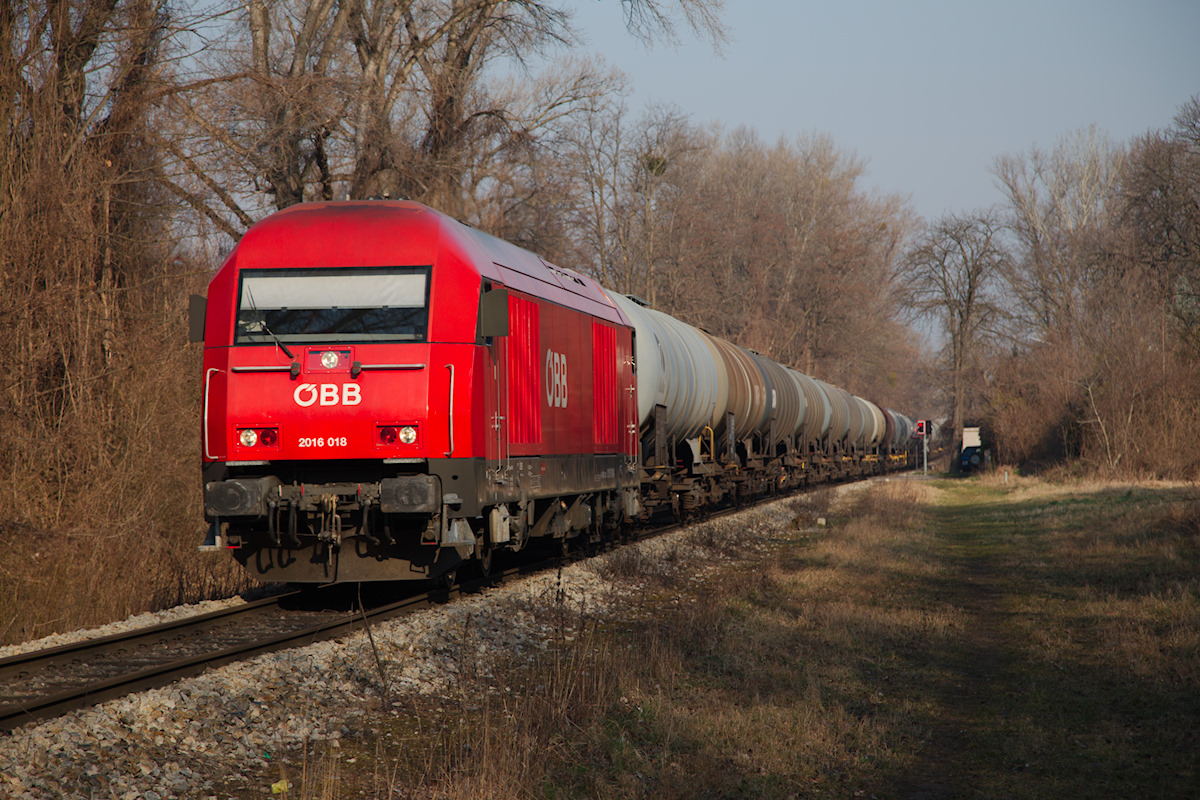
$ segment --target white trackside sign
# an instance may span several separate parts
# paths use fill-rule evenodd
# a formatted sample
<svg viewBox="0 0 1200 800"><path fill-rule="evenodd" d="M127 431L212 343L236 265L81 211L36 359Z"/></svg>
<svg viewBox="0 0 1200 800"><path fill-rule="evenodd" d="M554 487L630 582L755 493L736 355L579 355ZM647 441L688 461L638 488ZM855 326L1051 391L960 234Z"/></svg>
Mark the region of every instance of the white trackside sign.
<svg viewBox="0 0 1200 800"><path fill-rule="evenodd" d="M307 408L319 403L320 406L333 406L338 405L353 406L361 403L361 389L359 385L350 383L342 384L317 384L305 383L297 386L293 394L294 401L301 407Z"/></svg>

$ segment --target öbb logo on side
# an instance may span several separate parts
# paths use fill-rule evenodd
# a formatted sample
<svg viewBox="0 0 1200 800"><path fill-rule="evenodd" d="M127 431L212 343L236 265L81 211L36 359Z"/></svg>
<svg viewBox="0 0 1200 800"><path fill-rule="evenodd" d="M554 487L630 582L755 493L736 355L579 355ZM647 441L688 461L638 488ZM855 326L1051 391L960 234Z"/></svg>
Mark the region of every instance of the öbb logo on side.
<svg viewBox="0 0 1200 800"><path fill-rule="evenodd" d="M563 408L567 407L568 393L566 369L566 354L556 353L547 349L545 373L546 397L549 406Z"/></svg>
<svg viewBox="0 0 1200 800"><path fill-rule="evenodd" d="M298 385L293 394L294 401L301 407L309 407L318 403L322 406L332 406L336 405L353 406L361 403L361 387L356 384L317 384L306 383Z"/></svg>

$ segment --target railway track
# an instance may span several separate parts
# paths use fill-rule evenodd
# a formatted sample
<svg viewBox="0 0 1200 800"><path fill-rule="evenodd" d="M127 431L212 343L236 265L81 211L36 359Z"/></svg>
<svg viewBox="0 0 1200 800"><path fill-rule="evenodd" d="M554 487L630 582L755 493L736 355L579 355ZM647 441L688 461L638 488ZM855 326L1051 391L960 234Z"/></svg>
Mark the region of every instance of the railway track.
<svg viewBox="0 0 1200 800"><path fill-rule="evenodd" d="M334 638L362 629L366 621L381 621L435 605L475 586L469 582L453 589L428 591L375 607L332 610L311 609L314 597L295 592L267 598L233 608L122 633L0 659L0 732L143 690L167 685L181 678L197 675L208 669L263 654Z"/></svg>
<svg viewBox="0 0 1200 800"><path fill-rule="evenodd" d="M465 580L451 588L427 591L375 606L364 606L361 596L348 604L344 587L328 587L346 608L313 609L322 598L318 592L293 592L259 600L245 605L118 634L0 659L0 732L140 691L160 687L223 665L266 653L302 646L352 633L370 623L397 617L446 602L463 592L474 591L522 573L537 572L562 562L556 557L510 567L486 579ZM636 533L632 538L639 541L686 526L690 521L671 523ZM747 509L756 504L717 510L705 516L711 520ZM779 498L766 496L760 502Z"/></svg>
<svg viewBox="0 0 1200 800"><path fill-rule="evenodd" d="M144 690L160 687L223 665L263 654L331 639L363 629L366 624L397 617L449 601L460 594L503 582L506 578L545 569L561 562L554 557L524 563L495 573L489 578L466 579L448 589L433 589L377 606L363 605L361 595L349 610L317 610L310 608L322 599L319 592L290 592L224 610L121 633L0 659L0 732ZM638 539L676 529L674 524L639 534ZM340 603L347 606L344 587L326 587L331 594L341 594Z"/></svg>

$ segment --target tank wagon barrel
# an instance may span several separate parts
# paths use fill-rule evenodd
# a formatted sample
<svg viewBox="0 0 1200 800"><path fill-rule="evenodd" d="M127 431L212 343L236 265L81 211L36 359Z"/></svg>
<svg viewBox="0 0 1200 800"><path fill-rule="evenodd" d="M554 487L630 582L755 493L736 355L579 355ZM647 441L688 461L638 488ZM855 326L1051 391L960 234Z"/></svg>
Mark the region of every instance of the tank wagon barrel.
<svg viewBox="0 0 1200 800"><path fill-rule="evenodd" d="M726 341L709 336L725 365L729 381L729 403L725 411L733 415L733 439L742 440L758 429L767 414L766 395L758 366L749 352ZM725 436L728 423L728 417L720 423L719 432Z"/></svg>

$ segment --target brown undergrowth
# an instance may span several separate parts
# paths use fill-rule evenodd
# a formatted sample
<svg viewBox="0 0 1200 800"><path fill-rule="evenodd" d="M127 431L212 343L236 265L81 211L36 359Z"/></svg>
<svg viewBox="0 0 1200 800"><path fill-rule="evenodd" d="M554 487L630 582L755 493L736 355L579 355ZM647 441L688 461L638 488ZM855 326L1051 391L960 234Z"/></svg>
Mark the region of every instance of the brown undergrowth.
<svg viewBox="0 0 1200 800"><path fill-rule="evenodd" d="M0 588L0 646L123 619L130 615L194 601L234 595L251 584L226 554L200 555L195 549L204 537L199 468L199 346L186 344L186 291L204 286L197 275L128 302L138 313L135 336L120 338L112 369L103 380L87 384L94 396L74 410L67 402L56 416L29 408L0 415Z"/></svg>
<svg viewBox="0 0 1200 800"><path fill-rule="evenodd" d="M341 762L339 790L317 792L323 760L313 755L306 797L566 797L1112 797L1188 797L1195 780L1198 756L1200 589L1197 585L1200 491L1186 486L1055 485L1024 479L989 481L892 481L834 500L833 493L777 504L769 521L705 529L647 561L611 554L600 568L613 583L617 610L604 613L553 602L539 611L552 634L532 662L514 651L467 665L459 698L449 701L399 700L361 740L354 769Z"/></svg>

